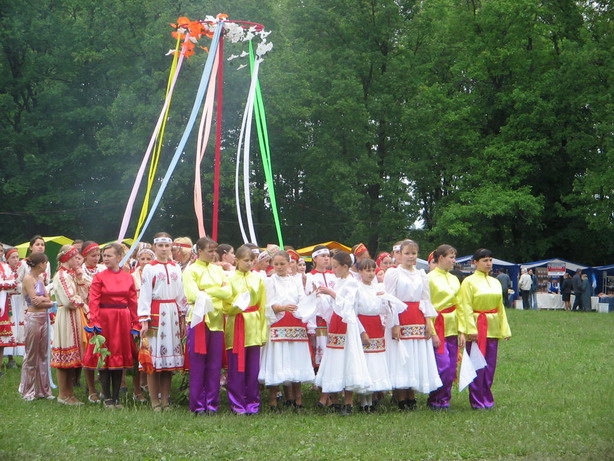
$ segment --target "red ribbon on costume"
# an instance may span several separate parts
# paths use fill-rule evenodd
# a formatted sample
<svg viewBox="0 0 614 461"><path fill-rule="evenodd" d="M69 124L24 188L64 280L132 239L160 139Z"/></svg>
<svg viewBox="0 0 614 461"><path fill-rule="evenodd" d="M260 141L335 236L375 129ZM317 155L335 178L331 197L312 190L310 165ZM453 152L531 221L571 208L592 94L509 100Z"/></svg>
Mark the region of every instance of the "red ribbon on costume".
<svg viewBox="0 0 614 461"><path fill-rule="evenodd" d="M442 314L454 312L456 310L456 306L454 305L440 311L439 310L435 323L435 329L436 333L440 340L440 344L437 350L437 354L443 354L444 352L445 330L444 319Z"/></svg>
<svg viewBox="0 0 614 461"><path fill-rule="evenodd" d="M86 256L92 251L95 249L99 249L99 245L96 243L92 243L81 250L81 252L82 256Z"/></svg>
<svg viewBox="0 0 614 461"><path fill-rule="evenodd" d="M76 248L72 248L58 258L60 263L65 263L78 254L79 254L79 249L78 251Z"/></svg>
<svg viewBox="0 0 614 461"><path fill-rule="evenodd" d="M190 245L185 243L181 243L175 242L171 245L174 247L185 248L191 249L193 247Z"/></svg>
<svg viewBox="0 0 614 461"><path fill-rule="evenodd" d="M206 337L205 321L203 318L203 321L197 324L194 328L194 352L198 354L207 354Z"/></svg>
<svg viewBox="0 0 614 461"><path fill-rule="evenodd" d="M483 355L485 356L486 352L487 335L488 327L488 322L486 314L493 313L498 313L498 309L491 309L493 310L475 312L479 314L477 319L478 341L478 346Z"/></svg>
<svg viewBox="0 0 614 461"><path fill-rule="evenodd" d="M245 311L235 316L234 333L232 352L238 356L238 372L245 372L245 326L243 314L246 313L255 312L259 310L259 305L249 306Z"/></svg>

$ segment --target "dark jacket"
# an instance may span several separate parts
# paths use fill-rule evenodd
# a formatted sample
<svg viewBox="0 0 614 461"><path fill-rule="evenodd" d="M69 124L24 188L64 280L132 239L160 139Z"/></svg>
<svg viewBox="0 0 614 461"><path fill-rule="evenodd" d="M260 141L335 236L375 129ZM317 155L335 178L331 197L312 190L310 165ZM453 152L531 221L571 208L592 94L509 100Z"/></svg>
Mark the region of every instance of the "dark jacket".
<svg viewBox="0 0 614 461"><path fill-rule="evenodd" d="M573 287L572 279L568 278L564 278L562 282L561 289L561 293L564 294L571 294Z"/></svg>

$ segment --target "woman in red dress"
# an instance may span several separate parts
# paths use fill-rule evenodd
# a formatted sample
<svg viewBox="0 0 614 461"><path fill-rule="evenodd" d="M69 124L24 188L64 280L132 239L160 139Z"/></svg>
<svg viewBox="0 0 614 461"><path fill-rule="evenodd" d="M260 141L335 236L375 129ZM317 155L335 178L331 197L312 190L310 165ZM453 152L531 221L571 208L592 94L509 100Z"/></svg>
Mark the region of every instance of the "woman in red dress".
<svg viewBox="0 0 614 461"><path fill-rule="evenodd" d="M108 269L96 274L93 279L89 294L90 324L86 329L95 334L102 334L105 338L104 346L110 351L110 356L105 357L104 363L100 368L100 376L104 397L105 408L123 408L118 402L122 375L122 370L132 368L136 355L136 349L133 337L140 329L137 314L137 301L136 290L132 276L121 269L119 265L123 255L123 248L118 243L113 243L106 246L103 250L103 262ZM93 369L98 368L98 362L99 354L94 354L94 344L89 344L84 359L84 367Z"/></svg>

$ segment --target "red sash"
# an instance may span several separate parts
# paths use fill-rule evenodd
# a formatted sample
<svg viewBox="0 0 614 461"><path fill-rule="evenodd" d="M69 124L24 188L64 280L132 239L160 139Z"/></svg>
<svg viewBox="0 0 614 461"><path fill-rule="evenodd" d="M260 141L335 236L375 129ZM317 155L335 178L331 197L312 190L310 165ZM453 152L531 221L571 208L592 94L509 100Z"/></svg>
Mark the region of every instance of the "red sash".
<svg viewBox="0 0 614 461"><path fill-rule="evenodd" d="M194 327L194 352L197 354L207 354L206 340L206 336L205 319L204 319Z"/></svg>
<svg viewBox="0 0 614 461"><path fill-rule="evenodd" d="M358 315L359 320L363 326L366 332L370 339L383 338L384 336L384 328L381 319L379 315Z"/></svg>
<svg viewBox="0 0 614 461"><path fill-rule="evenodd" d="M338 334L347 334L347 325L337 313L333 313L328 330L329 333Z"/></svg>
<svg viewBox="0 0 614 461"><path fill-rule="evenodd" d="M254 305L249 307L241 313L235 316L234 333L232 352L238 356L238 363L237 367L239 372L245 372L245 326L243 314L246 313L256 312L260 309L258 305Z"/></svg>
<svg viewBox="0 0 614 461"><path fill-rule="evenodd" d="M165 303L173 303L177 307L175 299L167 300L160 300L154 299L153 301L152 299L150 318L151 316L151 320L149 326L150 329L158 329L159 325L160 308L160 304Z"/></svg>
<svg viewBox="0 0 614 461"><path fill-rule="evenodd" d="M406 325L425 325L425 319L423 314L419 308L419 302L404 302L408 306L406 310L399 314L399 322L401 326Z"/></svg>
<svg viewBox="0 0 614 461"><path fill-rule="evenodd" d="M488 322L486 314L493 313L498 313L498 309L494 309L486 311L475 311L478 315L477 321L478 339L478 346L483 355L485 356L486 352L487 335L488 327Z"/></svg>
<svg viewBox="0 0 614 461"><path fill-rule="evenodd" d="M454 305L440 311L439 310L435 323L435 329L436 333L440 340L440 344L437 350L437 354L443 354L444 352L445 330L444 319L442 314L454 312L456 310L456 306Z"/></svg>

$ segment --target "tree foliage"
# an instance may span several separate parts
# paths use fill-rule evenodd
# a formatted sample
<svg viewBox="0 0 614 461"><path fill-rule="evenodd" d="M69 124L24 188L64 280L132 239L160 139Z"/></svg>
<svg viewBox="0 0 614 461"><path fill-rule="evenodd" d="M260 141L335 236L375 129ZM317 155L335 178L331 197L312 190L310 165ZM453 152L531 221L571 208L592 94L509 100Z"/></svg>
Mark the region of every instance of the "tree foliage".
<svg viewBox="0 0 614 461"><path fill-rule="evenodd" d="M350 243L364 241L373 252L403 237L416 237L425 249L447 241L465 254L482 245L493 249L498 257L518 262L557 255L589 264L611 263L614 256L614 182L612 144L612 10L608 2L512 0L315 0L219 1L203 7L200 2L112 0L100 3L91 0L0 2L0 7L0 204L0 240L19 243L35 233L111 240L116 235L130 188L162 104L171 60L165 54L173 45L168 24L185 15L194 18L220 13L267 25L274 48L261 67L261 83L267 111L273 166L285 240L296 247L332 239ZM220 240L240 244L233 190L237 138L249 80L249 74L228 62L225 78ZM187 236L196 234L192 195L194 144L191 140L151 227ZM174 99L160 166L161 177L182 133L206 55L200 52L185 63ZM260 242L276 240L260 159L252 156L254 217ZM210 203L212 199L212 153L203 164L206 225L210 225Z"/></svg>

